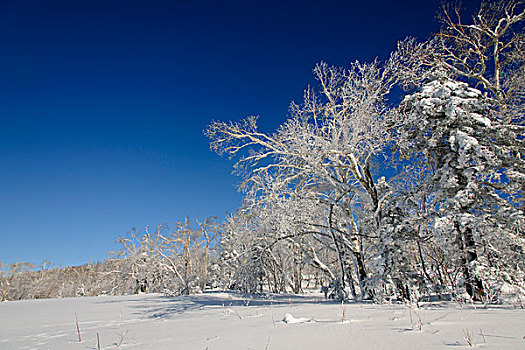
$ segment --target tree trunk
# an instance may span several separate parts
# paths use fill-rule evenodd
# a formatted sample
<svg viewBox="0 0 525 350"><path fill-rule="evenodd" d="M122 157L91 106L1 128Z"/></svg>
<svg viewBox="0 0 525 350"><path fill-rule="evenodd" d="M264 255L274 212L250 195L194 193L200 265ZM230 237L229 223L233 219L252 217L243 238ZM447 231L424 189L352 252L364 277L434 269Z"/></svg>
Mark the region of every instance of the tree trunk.
<svg viewBox="0 0 525 350"><path fill-rule="evenodd" d="M462 253L461 261L462 271L465 281L466 290L470 297L475 301L482 301L484 296L483 283L479 278L472 273L470 265L477 259L477 255L474 238L473 237L472 230L469 226L462 230L458 221L455 222L455 227L460 237L459 236L460 249Z"/></svg>
<svg viewBox="0 0 525 350"><path fill-rule="evenodd" d="M332 217L333 213L333 205L330 205L329 222L329 226L331 235L336 252L340 269L340 275L339 279L335 285L335 288L339 298L345 300L347 297L345 290L345 276L346 274L343 259L343 255L336 238L334 233Z"/></svg>

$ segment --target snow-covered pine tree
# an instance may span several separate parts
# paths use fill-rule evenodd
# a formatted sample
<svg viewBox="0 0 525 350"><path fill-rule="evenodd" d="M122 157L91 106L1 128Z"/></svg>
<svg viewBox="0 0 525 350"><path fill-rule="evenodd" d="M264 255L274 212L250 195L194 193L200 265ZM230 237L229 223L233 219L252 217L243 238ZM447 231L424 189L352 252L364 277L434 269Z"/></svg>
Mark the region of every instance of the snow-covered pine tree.
<svg viewBox="0 0 525 350"><path fill-rule="evenodd" d="M445 77L439 77L424 85L420 91L406 97L401 104L403 130L399 144L405 154L424 155L429 165L436 206L433 222L434 239L441 237L443 245L451 244L456 248L455 263L461 267L467 293L475 300L481 300L489 294L489 289L508 284L523 286L523 263L525 239L522 227L524 218L521 193L523 168L520 160L509 165L509 159L516 158L512 153L518 151L522 154L522 138L512 131L517 127L505 123L503 119L495 118L491 110L491 101L478 90L471 88L465 83L455 81Z"/></svg>

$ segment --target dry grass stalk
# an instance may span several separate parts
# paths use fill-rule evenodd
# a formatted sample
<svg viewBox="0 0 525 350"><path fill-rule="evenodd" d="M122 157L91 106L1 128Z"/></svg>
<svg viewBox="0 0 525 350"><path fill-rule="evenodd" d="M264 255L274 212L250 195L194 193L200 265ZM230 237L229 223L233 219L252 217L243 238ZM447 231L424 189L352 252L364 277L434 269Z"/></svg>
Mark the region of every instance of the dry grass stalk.
<svg viewBox="0 0 525 350"><path fill-rule="evenodd" d="M78 342L82 342L79 326L78 317L76 312L75 311L76 325L77 332L78 338Z"/></svg>

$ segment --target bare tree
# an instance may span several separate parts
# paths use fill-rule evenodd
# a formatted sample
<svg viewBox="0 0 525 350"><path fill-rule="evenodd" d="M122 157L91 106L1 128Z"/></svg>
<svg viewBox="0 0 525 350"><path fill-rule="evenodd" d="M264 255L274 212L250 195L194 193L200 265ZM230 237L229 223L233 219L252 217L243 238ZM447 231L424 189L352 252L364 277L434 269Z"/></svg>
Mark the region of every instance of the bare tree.
<svg viewBox="0 0 525 350"><path fill-rule="evenodd" d="M406 40L398 45L402 56L409 61L410 70L405 70L405 78L410 78L412 82L429 76L441 69L447 71L449 75L460 77L466 79L477 87L489 93L498 107L499 114L505 124L522 123L524 118L525 78L525 34L523 30L523 22L525 18L525 2L521 0L505 0L489 1L485 0L469 22L465 22L460 2L451 7L444 3L438 17L443 25L441 29L431 40L424 43L417 43L412 39Z"/></svg>
<svg viewBox="0 0 525 350"><path fill-rule="evenodd" d="M204 290L208 284L209 280L210 269L212 254L212 250L215 250L221 233L219 224L216 217L208 217L202 222L198 222L198 223L202 237L204 253L204 261L201 263L203 271L201 285L201 289Z"/></svg>
<svg viewBox="0 0 525 350"><path fill-rule="evenodd" d="M12 264L3 265L3 264L0 260L0 301L6 301L10 294L12 287L13 281L18 275L30 270L30 269L35 268L33 264L26 262L19 262Z"/></svg>

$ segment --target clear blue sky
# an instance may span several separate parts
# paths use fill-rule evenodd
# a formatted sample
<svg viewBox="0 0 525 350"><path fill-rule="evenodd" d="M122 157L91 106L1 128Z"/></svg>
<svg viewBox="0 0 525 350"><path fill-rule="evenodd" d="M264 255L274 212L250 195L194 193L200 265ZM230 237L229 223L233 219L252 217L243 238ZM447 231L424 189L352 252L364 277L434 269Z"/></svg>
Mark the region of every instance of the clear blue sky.
<svg viewBox="0 0 525 350"><path fill-rule="evenodd" d="M313 83L311 71L317 61L323 60L335 65L346 65L351 61L386 57L400 39L410 35L423 39L440 27L434 17L440 1L293 1L109 0L0 0L0 260L5 262L26 261L38 263L46 259L61 265L80 264L105 258L115 239L133 227L141 228L190 217L223 216L239 207L241 198L234 188L238 179L231 175L231 162L211 152L202 131L212 119L237 120L249 115L261 115L262 130L271 131L284 120L290 100L300 100L305 85Z"/></svg>

